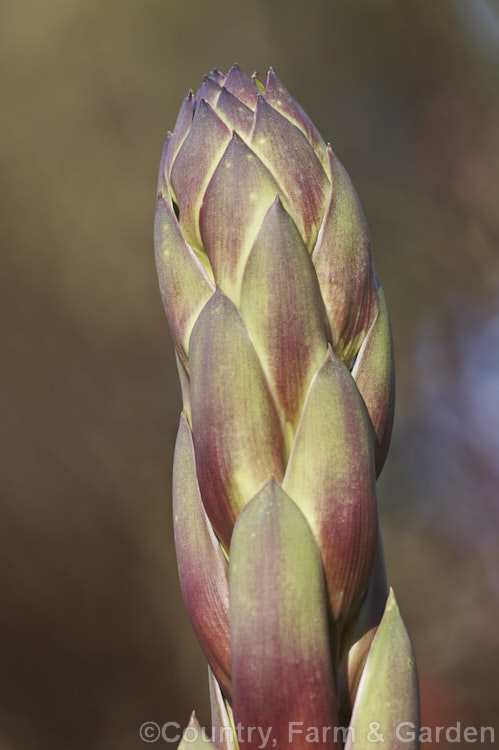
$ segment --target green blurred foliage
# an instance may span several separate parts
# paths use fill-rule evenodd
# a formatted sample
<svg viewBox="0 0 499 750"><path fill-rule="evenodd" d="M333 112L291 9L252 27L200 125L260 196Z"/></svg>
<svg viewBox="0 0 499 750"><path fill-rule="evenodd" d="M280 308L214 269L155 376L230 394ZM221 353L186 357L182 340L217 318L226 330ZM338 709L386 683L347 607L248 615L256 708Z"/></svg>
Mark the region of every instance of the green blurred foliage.
<svg viewBox="0 0 499 750"><path fill-rule="evenodd" d="M180 403L172 346L158 291L151 245L157 167L166 130L173 127L182 96L214 66L226 71L235 60L249 73L272 65L338 153L355 182L372 231L375 261L391 309L397 357L398 403L392 450L379 489L389 575L415 645L421 676L425 723L494 723L499 694L496 624L499 616L499 462L499 254L499 12L494 0L442 0L438 3L356 0L257 0L251 4L225 0L107 0L5 0L0 7L0 122L2 269L0 276L2 345L0 446L1 488L0 747L4 750L141 748L137 730L144 720L186 722L193 707L208 721L206 668L183 609L177 580L170 507L171 463Z"/></svg>

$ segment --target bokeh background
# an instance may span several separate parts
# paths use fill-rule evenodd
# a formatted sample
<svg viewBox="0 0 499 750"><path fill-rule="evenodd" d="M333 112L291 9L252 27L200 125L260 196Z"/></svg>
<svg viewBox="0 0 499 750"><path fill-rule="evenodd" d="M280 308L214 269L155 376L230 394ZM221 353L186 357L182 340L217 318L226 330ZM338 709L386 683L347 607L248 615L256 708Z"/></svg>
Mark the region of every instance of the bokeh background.
<svg viewBox="0 0 499 750"><path fill-rule="evenodd" d="M0 575L0 750L124 750L143 747L137 731L145 720L186 722L192 707L208 723L206 668L183 608L177 578L170 509L171 460L181 403L173 352L157 287L152 246L157 167L166 130L173 127L181 99L214 65L225 71L236 61L249 73L273 66L346 165L358 190L372 231L376 266L390 304L396 350L398 400L392 448L378 488L389 575L414 642L421 679L424 724L496 725L499 701L499 302L499 5L497 0L382 1L200 0L3 0L0 9L0 176L1 286L0 447L1 476Z"/></svg>

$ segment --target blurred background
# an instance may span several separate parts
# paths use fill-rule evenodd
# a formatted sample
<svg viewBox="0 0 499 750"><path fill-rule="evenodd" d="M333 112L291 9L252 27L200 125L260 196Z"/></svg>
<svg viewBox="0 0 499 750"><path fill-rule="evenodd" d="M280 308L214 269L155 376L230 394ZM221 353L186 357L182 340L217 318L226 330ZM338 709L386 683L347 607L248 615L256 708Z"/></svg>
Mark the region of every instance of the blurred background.
<svg viewBox="0 0 499 750"><path fill-rule="evenodd" d="M126 750L143 747L137 731L144 721L186 723L192 708L208 723L206 668L183 608L177 579L170 506L172 454L181 404L173 351L157 286L152 245L157 168L166 131L173 127L182 98L214 65L225 71L236 61L249 73L273 67L343 160L358 190L372 233L376 266L390 305L396 349L397 406L392 448L378 488L389 575L415 646L420 671L424 725L497 725L499 652L499 5L497 0L383 1L271 0L240 3L227 0L4 0L0 7L0 177L1 285L0 450L0 750Z"/></svg>

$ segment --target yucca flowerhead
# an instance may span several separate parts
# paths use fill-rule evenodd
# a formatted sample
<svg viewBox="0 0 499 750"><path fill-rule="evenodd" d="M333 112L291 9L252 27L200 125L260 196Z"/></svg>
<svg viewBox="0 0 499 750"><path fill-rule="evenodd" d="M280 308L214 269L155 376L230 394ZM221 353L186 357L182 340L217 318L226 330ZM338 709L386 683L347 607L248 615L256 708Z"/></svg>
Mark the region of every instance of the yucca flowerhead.
<svg viewBox="0 0 499 750"><path fill-rule="evenodd" d="M384 613L387 593L378 529L375 482L386 457L393 416L393 359L389 319L383 294L374 272L368 228L353 185L337 157L271 68L265 81L233 66L226 76L213 70L194 96L190 91L181 107L173 133L168 134L160 165L155 233L156 260L162 296L175 345L184 402L174 462L174 517L180 577L186 606L213 673L214 716L233 711L237 721L272 726L284 743L275 726L304 717L316 725L338 724L338 711L349 716L374 633Z"/></svg>

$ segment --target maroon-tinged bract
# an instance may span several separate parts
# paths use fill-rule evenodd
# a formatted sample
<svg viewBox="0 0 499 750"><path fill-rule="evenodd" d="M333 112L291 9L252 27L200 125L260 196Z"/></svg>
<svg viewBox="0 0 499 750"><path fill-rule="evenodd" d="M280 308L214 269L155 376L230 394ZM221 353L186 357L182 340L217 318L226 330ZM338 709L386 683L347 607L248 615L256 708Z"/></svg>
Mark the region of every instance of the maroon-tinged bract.
<svg viewBox="0 0 499 750"><path fill-rule="evenodd" d="M216 106L216 111L222 119L233 127L234 131L240 133L244 138L249 138L253 125L253 111L239 100L224 87L223 87L218 98Z"/></svg>
<svg viewBox="0 0 499 750"><path fill-rule="evenodd" d="M217 535L227 551L235 521L242 508L272 475L281 480L284 473L284 442L278 413L258 357L239 312L230 299L218 289L200 314L191 336L190 353L192 425L199 483L205 508Z"/></svg>
<svg viewBox="0 0 499 750"><path fill-rule="evenodd" d="M160 170L160 183L168 183L172 164L177 155L179 150L183 143L187 134L191 128L193 115L194 103L193 91L189 91L183 102L179 112L173 133L171 135L169 147Z"/></svg>
<svg viewBox="0 0 499 750"><path fill-rule="evenodd" d="M375 434L375 460L377 477L381 473L389 447L392 429L394 413L395 387L395 375L392 337L389 316L383 291L379 286L378 293L379 305L377 314L363 342L352 371L352 375L363 398L373 425Z"/></svg>
<svg viewBox="0 0 499 750"><path fill-rule="evenodd" d="M202 308L214 292L214 287L196 256L181 234L171 203L160 196L156 215L155 236L156 260L161 291L170 327L178 355L184 367L188 370L188 347L192 328Z"/></svg>
<svg viewBox="0 0 499 750"><path fill-rule="evenodd" d="M224 82L226 89L245 105L254 110L256 105L258 93L252 81L236 64L230 69Z"/></svg>
<svg viewBox="0 0 499 750"><path fill-rule="evenodd" d="M198 90L194 99L194 105L196 108L201 101L202 100L209 103L213 109L215 108L219 99L221 92L221 87L218 83L208 76L205 76L199 89Z"/></svg>
<svg viewBox="0 0 499 750"><path fill-rule="evenodd" d="M240 306L242 316L257 350L277 403L288 435L292 436L296 430L309 384L323 361L327 348L327 327L324 308L317 281L308 252L292 219L277 197L265 215L247 261L242 283Z"/></svg>
<svg viewBox="0 0 499 750"><path fill-rule="evenodd" d="M260 226L269 206L279 189L278 184L258 157L244 142L238 135L234 133L207 187L200 213L201 230L204 246L211 263L217 282L237 305L240 284L246 261ZM231 252L227 253L227 247L231 247ZM225 216L228 220L220 221Z"/></svg>
<svg viewBox="0 0 499 750"><path fill-rule="evenodd" d="M312 249L321 224L330 184L320 162L308 140L299 129L265 101L263 97L259 95L255 115L254 125L251 136L251 146L260 157L281 186L307 247ZM291 163L293 168L288 168Z"/></svg>
<svg viewBox="0 0 499 750"><path fill-rule="evenodd" d="M247 505L237 522L230 550L230 616L234 719L244 727L261 727L265 734L270 730L277 747L308 748L304 733L290 736L290 724L331 728L337 725L328 629L327 608L320 556L315 539L303 514L275 481L271 480ZM244 747L259 748L261 737L244 738ZM331 750L334 746L329 737L314 746Z"/></svg>
<svg viewBox="0 0 499 750"><path fill-rule="evenodd" d="M189 425L182 414L176 443L173 478L173 507L175 540L181 588L187 611L209 664L226 694L231 695L231 679L229 625L228 565L204 510L197 481L193 443Z"/></svg>
<svg viewBox="0 0 499 750"><path fill-rule="evenodd" d="M211 173L225 149L231 137L230 131L205 100L201 100L196 108L191 127L173 163L171 173L171 183L178 207L182 232L186 238L194 247L201 248L202 244L199 227L199 212L203 198ZM197 164L196 169L192 169L193 164Z"/></svg>
<svg viewBox="0 0 499 750"><path fill-rule="evenodd" d="M372 262L370 239L368 227L357 196L349 177L330 146L328 152L331 185L328 203L317 244L312 257L330 321L335 351L347 364L355 357L376 313L377 305L374 270Z"/></svg>
<svg viewBox="0 0 499 750"><path fill-rule="evenodd" d="M369 422L363 402L347 369L338 357L329 349L326 359L312 380L296 435L283 484L285 490L304 512L317 538L322 557L332 614L336 620L343 621L361 601L372 574L376 550L378 530L373 458Z"/></svg>
<svg viewBox="0 0 499 750"><path fill-rule="evenodd" d="M263 86L263 91L266 101L273 107L301 130L306 136L327 173L328 166L327 147L322 137L315 126L308 117L300 105L296 102L287 89L277 76L274 70L270 68L268 73L266 82Z"/></svg>

